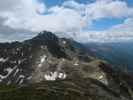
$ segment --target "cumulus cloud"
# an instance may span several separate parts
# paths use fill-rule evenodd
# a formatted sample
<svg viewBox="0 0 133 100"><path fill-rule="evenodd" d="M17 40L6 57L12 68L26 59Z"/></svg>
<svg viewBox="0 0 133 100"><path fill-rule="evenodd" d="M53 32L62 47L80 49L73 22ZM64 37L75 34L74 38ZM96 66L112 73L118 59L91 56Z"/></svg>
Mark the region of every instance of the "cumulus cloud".
<svg viewBox="0 0 133 100"><path fill-rule="evenodd" d="M128 7L127 3L123 1L120 1L116 0L118 1L106 0L99 0L95 3L94 3L87 5L86 10L87 13L89 17L91 17L96 20L102 18L107 18L105 17L110 18L108 17L119 18L124 17L133 16L133 8Z"/></svg>
<svg viewBox="0 0 133 100"><path fill-rule="evenodd" d="M62 6L73 9L80 11L82 13L84 13L84 11L86 7L86 5L85 4L81 4L72 0L67 0L69 1L65 1L62 5Z"/></svg>
<svg viewBox="0 0 133 100"><path fill-rule="evenodd" d="M13 5L12 10L6 9L4 9L0 15L2 17L7 19L6 21L5 19L4 25L16 29L24 29L29 30L34 32L38 32L43 30L47 30L55 32L61 32L74 31L78 31L84 27L85 27L86 23L85 18L83 18L81 14L79 12L72 9L67 8L63 7L56 6L49 9L48 8L47 12L50 13L45 15L41 13L45 13L46 6L42 3L41 3L36 0L20 0L18 3L17 0L14 4L14 7ZM16 4L18 5L15 5Z"/></svg>
<svg viewBox="0 0 133 100"><path fill-rule="evenodd" d="M49 11L50 14L43 16L44 15L38 16L32 21L32 25L36 25L31 27L33 28L32 31L37 31L44 30L44 29L49 31L58 32L73 32L81 30L84 26L85 28L86 22L85 18L82 17L79 13L74 10L62 7L61 7L55 6L57 7L50 8ZM37 25L39 26L36 26Z"/></svg>
<svg viewBox="0 0 133 100"><path fill-rule="evenodd" d="M1 0L0 3L0 18L3 19L1 24L0 25L3 28L1 29L8 28L13 31L16 30L15 35L20 32L23 33L30 33L39 32L45 30L54 32L65 33L77 33L78 40L87 40L92 37L96 36L101 38L110 36L110 34L115 37L116 33L118 34L122 34L126 32L125 36L133 31L131 27L133 26L131 22L133 18L133 7L129 7L127 3L123 1L117 0L96 0L95 2L86 4L79 3L73 0L64 1L64 2L61 6L57 5L49 8L40 0ZM108 30L100 32L93 31L93 35L91 31L87 30L87 32L83 32L87 27L91 27L91 22L92 24L94 20L98 20L104 18L126 18L126 20L123 24L115 26L114 26ZM69 34L69 35L74 37L73 34ZM111 31L112 32L114 33L112 35ZM117 32L116 31L117 28Z"/></svg>

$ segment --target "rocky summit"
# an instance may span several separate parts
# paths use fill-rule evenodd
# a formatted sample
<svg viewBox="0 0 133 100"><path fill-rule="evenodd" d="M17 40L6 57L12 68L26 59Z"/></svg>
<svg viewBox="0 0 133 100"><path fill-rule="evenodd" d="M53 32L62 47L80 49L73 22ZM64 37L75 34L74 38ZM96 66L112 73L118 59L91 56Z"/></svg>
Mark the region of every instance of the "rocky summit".
<svg viewBox="0 0 133 100"><path fill-rule="evenodd" d="M43 31L33 38L22 42L2 43L0 45L0 100L133 100L133 76L125 71L121 70L117 70L111 65L107 62L97 58L94 54L81 44L76 42L72 39L60 38L55 35L51 32Z"/></svg>

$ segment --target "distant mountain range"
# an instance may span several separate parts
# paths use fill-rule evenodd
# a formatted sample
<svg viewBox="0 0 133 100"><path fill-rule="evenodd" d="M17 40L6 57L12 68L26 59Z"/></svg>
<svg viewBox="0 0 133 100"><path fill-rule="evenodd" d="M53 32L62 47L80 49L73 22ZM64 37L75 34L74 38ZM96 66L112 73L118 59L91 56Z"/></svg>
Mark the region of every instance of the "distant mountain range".
<svg viewBox="0 0 133 100"><path fill-rule="evenodd" d="M124 41L126 42L122 41L124 42L108 43L92 43L84 45L88 48L88 50L92 52L99 58L107 61L115 66L116 66L122 69L125 68L123 69L127 69L127 71L132 73L133 71L133 59L132 61L133 57L133 41Z"/></svg>

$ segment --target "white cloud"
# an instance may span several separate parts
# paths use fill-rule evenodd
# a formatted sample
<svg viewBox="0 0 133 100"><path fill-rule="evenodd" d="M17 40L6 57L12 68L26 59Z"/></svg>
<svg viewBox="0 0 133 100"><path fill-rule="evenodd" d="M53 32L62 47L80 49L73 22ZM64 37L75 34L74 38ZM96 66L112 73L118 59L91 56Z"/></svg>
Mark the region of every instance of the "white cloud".
<svg viewBox="0 0 133 100"><path fill-rule="evenodd" d="M69 1L65 1L62 5L65 7L75 9L79 11L81 11L81 13L84 13L84 11L86 7L86 5L85 4L81 4L72 0L67 0Z"/></svg>
<svg viewBox="0 0 133 100"><path fill-rule="evenodd" d="M108 0L98 0L97 2L87 5L86 10L86 11L88 15L88 17L90 17L95 20L102 18L111 18L109 17L118 18L132 16L133 16L133 8L129 7L128 7L127 3L123 1L120 1L116 0L118 1Z"/></svg>
<svg viewBox="0 0 133 100"><path fill-rule="evenodd" d="M66 1L60 6L54 6L50 8L47 8L45 4L36 0L1 0L0 3L0 18L4 18L4 19L1 24L6 27L9 27L15 30L26 30L34 32L39 32L43 30L45 30L55 32L62 32L67 33L76 32L77 38L77 40L84 40L88 41L88 39L92 40L96 37L99 39L105 38L106 39L105 37L115 37L122 36L119 34L121 34L126 37L127 36L133 32L132 25L133 27L132 21L133 23L133 7L129 7L126 2L118 0L96 0L96 2L86 4L82 4L77 2L73 0ZM123 24L119 25L113 27L108 30L100 32L93 31L83 32L85 27L91 27L91 22L92 24L94 20L98 20L102 18L122 18L124 17L128 19ZM76 37L71 34L69 35L71 35L75 38Z"/></svg>
<svg viewBox="0 0 133 100"><path fill-rule="evenodd" d="M8 19L6 21L5 19L4 25L8 26L15 29L24 29L29 30L34 32L38 32L44 30L46 30L56 32L61 32L74 31L78 31L84 27L85 27L86 23L85 18L82 17L82 16L79 12L72 9L67 8L63 7L58 7L60 6L53 7L47 10L49 14L45 15L39 13L45 13L46 9L46 6L42 3L40 3L36 0L20 0L18 3L17 1L13 4L15 4L12 8L12 10L6 9L4 9L0 15L1 17L6 18Z"/></svg>
<svg viewBox="0 0 133 100"><path fill-rule="evenodd" d="M39 15L38 13L42 13L42 11L45 11L45 5L43 5L35 0L19 0L19 2L15 2L13 6L12 6L13 8L11 10L9 9L1 11L2 13L1 12L0 16L7 19L6 21L5 19L4 25L6 25L10 27L15 29L16 27L16 29L21 28L23 29L28 28L30 29L30 21L34 20L32 19Z"/></svg>
<svg viewBox="0 0 133 100"><path fill-rule="evenodd" d="M36 25L35 24L39 26L32 26L32 30L34 31L47 30L55 32L69 32L69 31L73 32L78 31L84 27L85 27L86 23L86 21L79 13L74 10L62 7L61 7L55 6L57 7L54 7L50 9L49 8L49 12L50 14L44 16L42 15L38 16L32 21L32 25Z"/></svg>

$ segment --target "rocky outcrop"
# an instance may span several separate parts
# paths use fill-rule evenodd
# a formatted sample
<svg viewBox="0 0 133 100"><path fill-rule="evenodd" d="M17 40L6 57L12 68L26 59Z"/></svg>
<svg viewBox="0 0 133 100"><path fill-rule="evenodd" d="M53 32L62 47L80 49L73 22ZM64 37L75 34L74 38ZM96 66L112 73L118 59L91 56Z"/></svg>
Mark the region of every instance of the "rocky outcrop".
<svg viewBox="0 0 133 100"><path fill-rule="evenodd" d="M46 79L45 75L47 75L49 78L48 74L53 73L57 73L61 68L64 62L64 60L72 64L71 66L74 66L74 63L81 60L82 59L91 60L92 58L93 57L88 57L87 53L84 52L85 49L80 47L79 48L80 44L68 39L63 38L59 38L55 35L50 32L49 32L43 31L45 32L42 32L37 36L29 40L27 40L23 42L3 43L0 44L0 83L5 84L19 84L19 85L23 84L27 84L33 81L37 81L44 80Z"/></svg>
<svg viewBox="0 0 133 100"><path fill-rule="evenodd" d="M8 98L12 97L15 100L54 100L69 100L133 100L133 76L121 70L116 70L109 64L105 61L99 59L93 56L92 52L88 52L84 46L70 39L60 38L50 32L43 31L37 36L29 40L22 42L17 42L0 44L0 85L1 83L0 90L0 98L4 98L1 100L11 100ZM18 86L11 86L16 85Z"/></svg>

